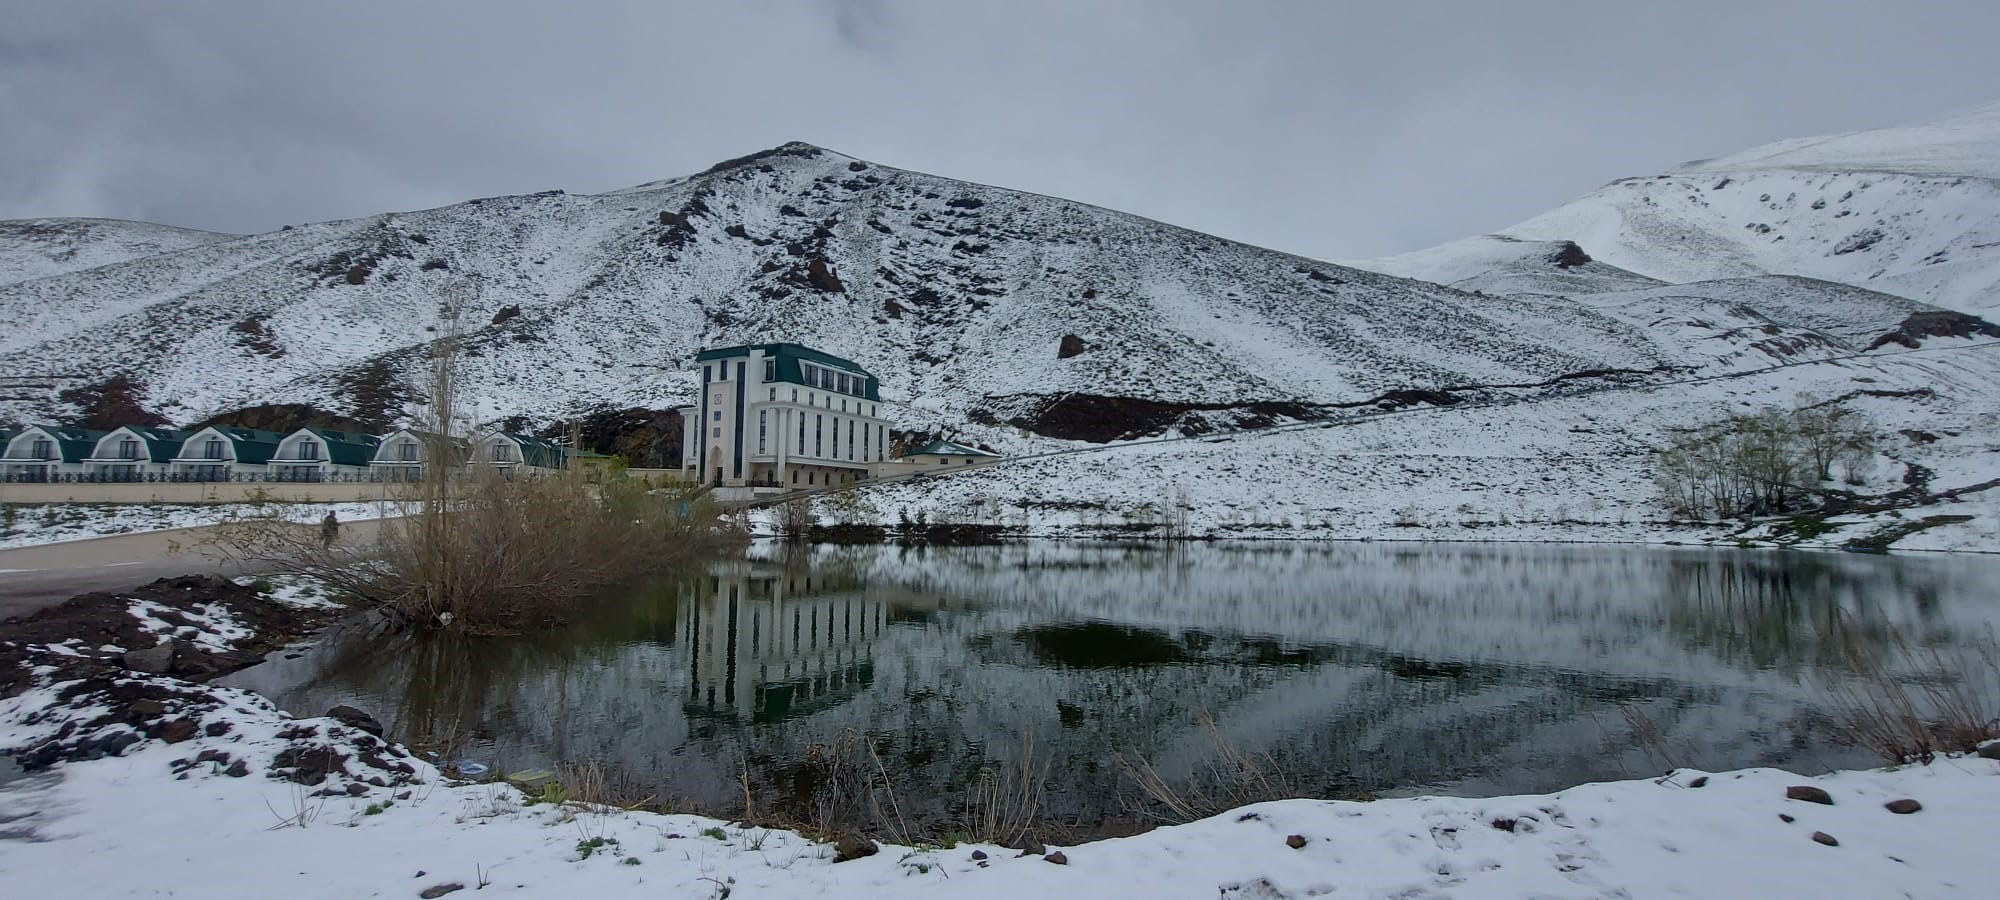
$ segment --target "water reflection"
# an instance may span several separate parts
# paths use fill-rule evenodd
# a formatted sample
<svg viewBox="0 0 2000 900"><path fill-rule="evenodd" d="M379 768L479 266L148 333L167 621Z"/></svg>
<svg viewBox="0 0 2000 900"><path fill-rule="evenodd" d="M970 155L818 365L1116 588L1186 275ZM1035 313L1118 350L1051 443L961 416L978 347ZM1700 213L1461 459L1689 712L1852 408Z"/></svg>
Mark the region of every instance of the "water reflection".
<svg viewBox="0 0 2000 900"><path fill-rule="evenodd" d="M1005 766L1027 737L1051 764L1049 812L1089 823L1125 814L1136 793L1118 772L1118 755L1143 756L1170 778L1191 778L1215 758L1216 746L1196 721L1207 715L1241 749L1274 757L1304 790L1318 794L1535 791L1660 771L1662 742L1684 763L1718 768L1766 764L1814 769L1869 761L1823 740L1818 686L1895 633L1944 648L1986 633L1996 616L1989 585L2000 560L1662 549L1461 545L1219 546L1179 550L1044 544L989 548L840 548L740 559L606 597L562 630L498 640L387 636L356 628L301 657L254 668L234 678L303 713L351 702L381 717L400 736L467 729L483 759L510 768L545 767L566 758L605 761L685 802L720 810L740 808L739 772L782 794L811 748L851 728L870 736L915 817L948 812L982 768ZM1639 709L1661 730L1663 741L1640 741L1624 716Z"/></svg>

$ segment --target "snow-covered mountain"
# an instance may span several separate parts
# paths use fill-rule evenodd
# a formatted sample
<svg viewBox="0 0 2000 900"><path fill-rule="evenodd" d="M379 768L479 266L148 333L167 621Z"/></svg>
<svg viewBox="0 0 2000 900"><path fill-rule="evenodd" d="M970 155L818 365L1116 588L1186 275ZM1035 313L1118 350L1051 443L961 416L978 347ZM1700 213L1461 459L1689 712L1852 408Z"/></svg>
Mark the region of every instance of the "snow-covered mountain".
<svg viewBox="0 0 2000 900"><path fill-rule="evenodd" d="M803 144L791 144L684 177L594 196L547 193L282 229L0 286L0 314L15 326L0 337L9 376L125 372L144 381L161 411L180 422L251 403L304 402L351 414L413 378L424 352L445 329L444 298L458 296L469 345L465 388L487 419L519 414L543 421L601 406L668 406L692 393L681 367L703 345L795 340L855 359L878 373L909 425L1024 422L1046 434L1095 434L1088 426L1040 428L1044 420L1091 418L1137 403L1143 432L1199 408L1216 423L1304 414L1316 406L1367 402L1393 391L1471 384L1543 382L1581 371L1657 368L1673 355L1637 329L1582 305L1494 298L1290 256L1083 204L893 169ZM20 419L61 413L49 396L21 396L0 412Z"/></svg>
<svg viewBox="0 0 2000 900"><path fill-rule="evenodd" d="M1934 123L1783 141L1727 156L1689 163L1665 174L1619 180L1566 205L1501 231L1497 237L1528 242L1571 241L1597 261L1649 278L1678 283L1773 274L1802 276L1860 286L1974 314L2000 309L2000 103ZM1491 237L1357 264L1374 270L1421 278L1444 271L1448 283L1463 283L1493 250Z"/></svg>
<svg viewBox="0 0 2000 900"><path fill-rule="evenodd" d="M0 285L52 276L147 257L229 239L229 235L140 222L101 219L59 218L0 221Z"/></svg>

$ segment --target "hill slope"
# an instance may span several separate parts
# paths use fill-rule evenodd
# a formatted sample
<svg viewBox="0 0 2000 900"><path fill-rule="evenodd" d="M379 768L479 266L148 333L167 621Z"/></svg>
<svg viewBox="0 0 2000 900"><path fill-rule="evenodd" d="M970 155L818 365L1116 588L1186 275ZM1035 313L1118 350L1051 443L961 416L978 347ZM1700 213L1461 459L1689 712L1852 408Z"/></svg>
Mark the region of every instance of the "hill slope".
<svg viewBox="0 0 2000 900"><path fill-rule="evenodd" d="M130 371L176 421L252 403L303 402L386 422L404 412L396 394L445 327L443 298L459 296L469 347L466 391L487 419L517 414L544 421L594 407L674 404L692 391L679 369L699 347L762 340L800 341L855 359L880 374L907 423L1026 422L1077 417L1079 397L1164 404L1173 415L1201 407L1220 425L1244 416L1302 414L1314 405L1364 402L1393 390L1470 383L1533 383L1584 370L1655 368L1669 356L1641 331L1581 305L1499 299L1294 257L1082 204L883 167L807 145L793 143L691 176L588 197L551 192L285 229L0 287L0 314L20 325L0 338L9 364L53 373ZM23 418L59 412L47 397L21 397L4 411Z"/></svg>
<svg viewBox="0 0 2000 900"><path fill-rule="evenodd" d="M54 218L0 221L0 285L47 277L169 252L229 239L229 235L140 222L77 218Z"/></svg>

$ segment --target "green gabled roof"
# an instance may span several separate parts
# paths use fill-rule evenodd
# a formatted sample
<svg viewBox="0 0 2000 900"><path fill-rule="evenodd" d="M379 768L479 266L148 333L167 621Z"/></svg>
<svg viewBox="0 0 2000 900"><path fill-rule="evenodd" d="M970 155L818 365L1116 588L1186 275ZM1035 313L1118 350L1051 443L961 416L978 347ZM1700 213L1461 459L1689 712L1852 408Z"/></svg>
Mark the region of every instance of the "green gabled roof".
<svg viewBox="0 0 2000 900"><path fill-rule="evenodd" d="M567 453L566 449L552 440L510 432L498 432L499 435L515 443L521 451L522 461L524 465L550 469L560 469L564 467Z"/></svg>
<svg viewBox="0 0 2000 900"><path fill-rule="evenodd" d="M905 457L924 455L981 456L998 458L998 454L992 453L947 440L935 440L916 450L906 453Z"/></svg>
<svg viewBox="0 0 2000 900"><path fill-rule="evenodd" d="M450 464L457 465L465 462L470 453L468 440L415 429L405 428L390 433L379 438L371 450L371 454L377 454L399 436L406 435L416 439L422 447L429 448L443 442L452 450ZM397 463L401 460L390 459L378 461L385 463ZM375 461L372 455L370 461Z"/></svg>
<svg viewBox="0 0 2000 900"><path fill-rule="evenodd" d="M10 436L9 440L31 431L38 430L50 436L54 442L61 462L75 463L90 457L97 443L107 432L97 430L55 425L30 425Z"/></svg>
<svg viewBox="0 0 2000 900"><path fill-rule="evenodd" d="M854 362L795 343L767 343L717 348L701 351L694 360L700 362L745 356L752 351L763 351L767 357L776 359L777 381L819 388L806 383L801 366L801 362L812 362L842 369L864 376L865 383L862 395L854 395L873 401L880 401L879 378Z"/></svg>
<svg viewBox="0 0 2000 900"><path fill-rule="evenodd" d="M327 446L327 460L330 464L352 466L368 466L373 459L379 440L374 436L350 432L317 428L306 428L305 430L321 438Z"/></svg>
<svg viewBox="0 0 2000 900"><path fill-rule="evenodd" d="M163 463L171 460L179 452L189 433L176 429L156 427L127 426L104 433L104 438L122 431L133 435L145 445L148 460L155 463Z"/></svg>
<svg viewBox="0 0 2000 900"><path fill-rule="evenodd" d="M248 464L267 464L275 454L278 446L286 435L271 431L230 426L212 426L189 434L186 440L191 441L205 432L213 431L232 443L237 463ZM178 459L197 459L188 454L188 449L184 440Z"/></svg>

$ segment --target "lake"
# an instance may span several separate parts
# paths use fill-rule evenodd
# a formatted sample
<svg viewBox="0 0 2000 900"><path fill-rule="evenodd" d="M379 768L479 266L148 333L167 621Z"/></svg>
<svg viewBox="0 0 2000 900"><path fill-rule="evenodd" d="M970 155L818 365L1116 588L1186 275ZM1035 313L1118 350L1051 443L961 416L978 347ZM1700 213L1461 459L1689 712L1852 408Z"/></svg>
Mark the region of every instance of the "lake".
<svg viewBox="0 0 2000 900"><path fill-rule="evenodd" d="M1891 556L1619 546L1359 543L1123 546L1029 543L995 547L753 547L746 555L605 596L557 630L497 639L379 633L362 622L228 678L306 716L345 702L374 714L398 740L455 732L464 740L456 754L512 773L592 760L679 809L740 816L746 775L760 804L797 806L828 777L827 754L845 751L894 787L897 815L942 832L983 772L1009 772L1026 754L1049 773L1039 816L1086 834L1123 832L1161 812L1136 782L1143 771L1175 789L1224 797L1229 758L1248 760L1301 794L1326 797L1543 792L1595 780L1658 775L1676 764L1718 769L1765 765L1809 772L1880 764L1871 754L1833 741L1827 688L1847 682L1854 658L1888 655L1900 639L1955 653L1990 639L1999 611L2000 558L1971 556Z"/></svg>

